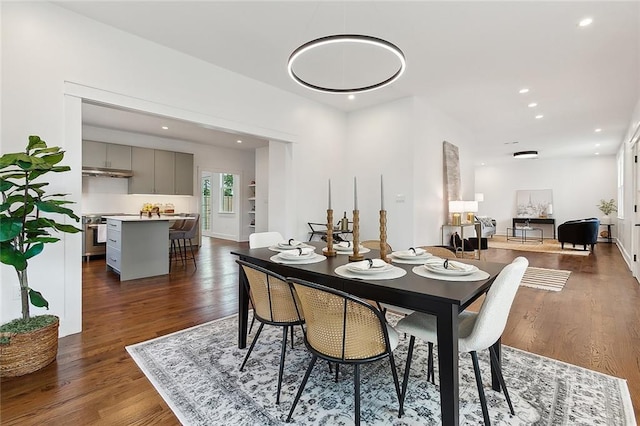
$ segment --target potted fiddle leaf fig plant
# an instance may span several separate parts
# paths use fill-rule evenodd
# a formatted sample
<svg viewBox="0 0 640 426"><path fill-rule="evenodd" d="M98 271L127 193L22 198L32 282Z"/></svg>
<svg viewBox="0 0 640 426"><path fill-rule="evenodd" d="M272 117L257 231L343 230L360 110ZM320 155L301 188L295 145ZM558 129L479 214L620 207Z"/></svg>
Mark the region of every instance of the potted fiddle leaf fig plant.
<svg viewBox="0 0 640 426"><path fill-rule="evenodd" d="M18 280L22 313L22 317L0 326L0 377L20 376L40 369L52 362L57 356L59 318L53 315L30 316L30 304L48 309L49 303L38 289L42 284L32 287L28 278L28 266L32 259L43 252L45 244L54 243L60 240L54 233L76 233L82 230L72 225L58 222L53 217L63 215L78 222L80 218L65 205L73 202L64 200L65 194L46 194L45 187L50 184L42 180L43 175L69 171L71 167L59 165L64 157L64 151L57 147L49 147L39 136L30 136L24 152L2 154L0 158L0 191L2 195L0 207L0 261L15 268ZM8 281L5 285L16 285Z"/></svg>

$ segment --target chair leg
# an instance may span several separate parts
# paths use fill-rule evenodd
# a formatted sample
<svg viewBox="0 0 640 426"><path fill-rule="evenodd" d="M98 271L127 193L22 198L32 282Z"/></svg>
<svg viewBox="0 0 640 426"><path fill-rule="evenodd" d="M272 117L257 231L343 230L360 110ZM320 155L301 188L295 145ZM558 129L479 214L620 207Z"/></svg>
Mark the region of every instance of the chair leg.
<svg viewBox="0 0 640 426"><path fill-rule="evenodd" d="M434 370L433 348L433 342L428 342L428 373L427 380L431 379L431 383L435 385Z"/></svg>
<svg viewBox="0 0 640 426"><path fill-rule="evenodd" d="M403 407L401 401L401 394L399 382L394 357L392 352L389 352L389 357L394 383L399 404L399 408L398 417L401 418L403 411Z"/></svg>
<svg viewBox="0 0 640 426"><path fill-rule="evenodd" d="M497 356L493 347L494 346L490 346L490 352L491 362L495 371L497 372L499 382L503 391L512 415L515 415L515 413L504 379L502 373L500 364L498 361Z"/></svg>
<svg viewBox="0 0 640 426"><path fill-rule="evenodd" d="M284 365L286 349L287 338L288 330L289 326L283 326L283 334L281 352L278 379L277 391L276 404L279 404L280 393L281 389Z"/></svg>
<svg viewBox="0 0 640 426"><path fill-rule="evenodd" d="M251 353L260 334L264 326L264 323L261 323L259 328L254 338L246 355L240 368L240 371L242 371Z"/></svg>
<svg viewBox="0 0 640 426"><path fill-rule="evenodd" d="M475 351L470 352L472 359L476 381L477 386L481 404L483 414L484 422L486 426L490 426L490 421L482 381L478 360L477 352Z"/></svg>
<svg viewBox="0 0 640 426"><path fill-rule="evenodd" d="M197 269L196 259L195 256L192 241L191 237L189 240L190 248L192 259L194 263L194 268ZM186 245L186 242L185 243Z"/></svg>
<svg viewBox="0 0 640 426"><path fill-rule="evenodd" d="M355 424L356 426L360 425L360 364L354 364L354 379L355 413Z"/></svg>
<svg viewBox="0 0 640 426"><path fill-rule="evenodd" d="M291 421L292 415L296 406L305 387L312 370L317 360L317 355L314 354L310 362L302 382L294 400L290 410L286 421L289 422Z"/></svg>
<svg viewBox="0 0 640 426"><path fill-rule="evenodd" d="M335 373L335 377L334 381L337 383L338 382L339 368L340 364L336 363L335 369L336 369Z"/></svg>
<svg viewBox="0 0 640 426"><path fill-rule="evenodd" d="M413 352L415 341L415 336L411 335L410 339L408 351L407 358L403 380L402 388L400 396L400 412L404 414L404 399L405 399L408 382Z"/></svg>
<svg viewBox="0 0 640 426"><path fill-rule="evenodd" d="M293 350L294 347L294 326L291 326L291 346Z"/></svg>
<svg viewBox="0 0 640 426"><path fill-rule="evenodd" d="M249 333L251 333L253 325L254 325L255 321L255 315L252 319L249 330Z"/></svg>

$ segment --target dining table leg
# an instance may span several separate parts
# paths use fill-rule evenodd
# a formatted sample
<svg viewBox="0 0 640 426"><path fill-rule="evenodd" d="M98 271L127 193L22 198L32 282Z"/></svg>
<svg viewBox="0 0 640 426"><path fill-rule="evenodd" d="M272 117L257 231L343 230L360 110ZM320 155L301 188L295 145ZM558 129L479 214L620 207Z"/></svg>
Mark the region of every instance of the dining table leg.
<svg viewBox="0 0 640 426"><path fill-rule="evenodd" d="M458 355L458 305L447 305L442 311L437 314L438 357L441 407L441 425L459 425L459 388Z"/></svg>
<svg viewBox="0 0 640 426"><path fill-rule="evenodd" d="M248 315L249 305L249 295L247 291L248 285L246 276L242 267L239 264L238 285L238 299L239 303L238 312L238 348L242 349L246 347L247 339Z"/></svg>

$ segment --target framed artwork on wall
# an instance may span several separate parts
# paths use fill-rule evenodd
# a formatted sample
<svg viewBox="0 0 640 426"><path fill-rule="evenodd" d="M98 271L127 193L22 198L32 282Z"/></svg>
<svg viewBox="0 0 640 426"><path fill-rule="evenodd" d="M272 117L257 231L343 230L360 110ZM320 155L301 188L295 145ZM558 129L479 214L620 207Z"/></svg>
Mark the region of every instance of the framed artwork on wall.
<svg viewBox="0 0 640 426"><path fill-rule="evenodd" d="M516 197L516 217L533 218L543 218L551 216L553 214L552 197L552 189L547 189L545 190L517 190Z"/></svg>

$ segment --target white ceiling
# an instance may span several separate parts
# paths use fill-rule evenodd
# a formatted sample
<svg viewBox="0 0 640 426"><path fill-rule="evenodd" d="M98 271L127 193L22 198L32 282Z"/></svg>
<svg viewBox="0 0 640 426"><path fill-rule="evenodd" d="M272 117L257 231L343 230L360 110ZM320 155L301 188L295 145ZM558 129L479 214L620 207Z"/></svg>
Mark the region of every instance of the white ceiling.
<svg viewBox="0 0 640 426"><path fill-rule="evenodd" d="M477 162L508 159L514 151L536 149L542 158L614 154L629 124L634 106L640 96L640 1L491 2L480 1L462 2L446 1L328 2L214 1L110 2L56 2L64 7L99 21L252 78L348 112L407 96L421 96L472 131L478 143ZM286 71L287 60L292 51L309 40L336 33L357 33L383 38L400 47L406 56L407 70L400 80L377 91L361 94L351 101L344 95L323 94L305 89L291 80ZM340 78L330 73L369 76L371 65L368 61L352 62L348 74L339 62L318 67L331 79ZM577 27L578 21L587 16L593 18L593 24L584 28ZM531 91L524 95L517 93L523 86ZM538 107L528 108L530 102L537 102Z"/></svg>

